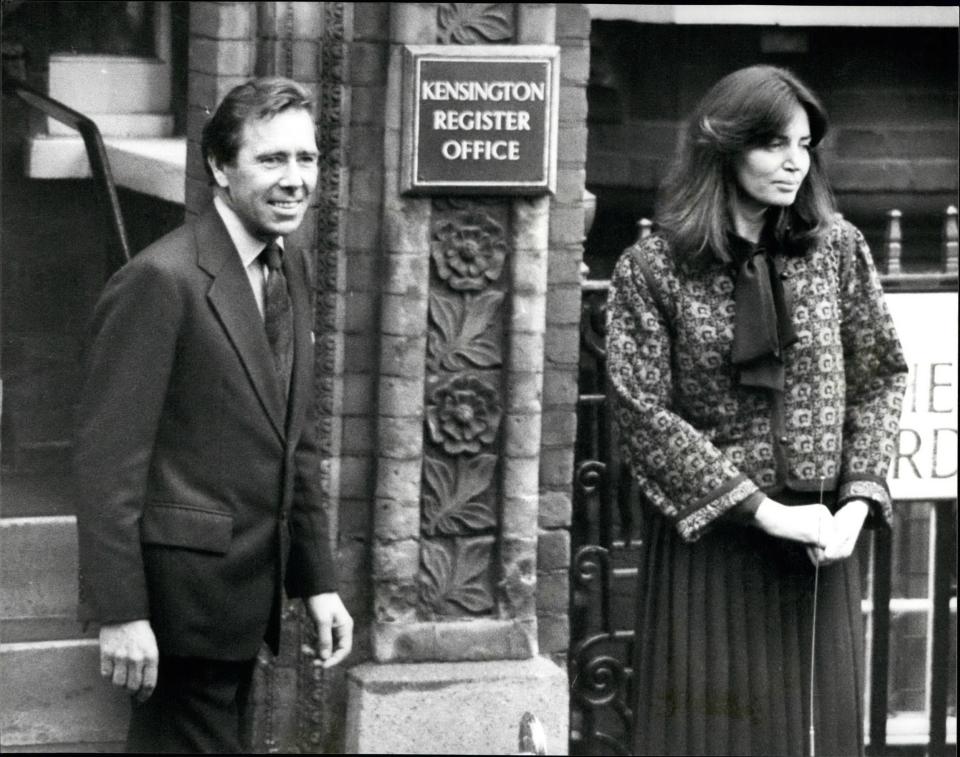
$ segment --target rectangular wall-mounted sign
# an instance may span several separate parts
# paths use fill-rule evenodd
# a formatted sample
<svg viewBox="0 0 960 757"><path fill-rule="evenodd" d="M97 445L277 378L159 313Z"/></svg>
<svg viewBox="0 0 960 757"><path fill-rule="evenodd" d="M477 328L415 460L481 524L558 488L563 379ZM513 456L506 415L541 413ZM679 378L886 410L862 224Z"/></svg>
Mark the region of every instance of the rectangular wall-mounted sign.
<svg viewBox="0 0 960 757"><path fill-rule="evenodd" d="M558 48L551 46L525 46L477 45L473 46L407 46L405 66L404 151L403 191L428 194L481 193L541 194L555 191L558 82Z"/></svg>
<svg viewBox="0 0 960 757"><path fill-rule="evenodd" d="M958 305L956 293L898 293L887 294L886 299L902 345L909 370L896 451L887 479L893 499L955 499L957 495L957 405Z"/></svg>

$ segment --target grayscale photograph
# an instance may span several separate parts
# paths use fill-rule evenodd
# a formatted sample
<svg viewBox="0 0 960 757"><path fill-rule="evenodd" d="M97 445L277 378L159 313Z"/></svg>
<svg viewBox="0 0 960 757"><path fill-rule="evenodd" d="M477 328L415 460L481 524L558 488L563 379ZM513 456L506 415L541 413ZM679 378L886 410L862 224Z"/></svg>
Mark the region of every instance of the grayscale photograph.
<svg viewBox="0 0 960 757"><path fill-rule="evenodd" d="M713 755L808 757L957 757L957 381L960 170L960 6L2 0L2 158L0 210L0 751L7 753Z"/></svg>

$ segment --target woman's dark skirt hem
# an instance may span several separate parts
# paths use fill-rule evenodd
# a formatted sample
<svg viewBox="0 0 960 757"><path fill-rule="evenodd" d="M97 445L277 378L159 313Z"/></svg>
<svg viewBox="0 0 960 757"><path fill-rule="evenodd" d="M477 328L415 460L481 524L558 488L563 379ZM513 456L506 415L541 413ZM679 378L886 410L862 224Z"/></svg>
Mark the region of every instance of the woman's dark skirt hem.
<svg viewBox="0 0 960 757"><path fill-rule="evenodd" d="M665 518L652 513L646 520L640 571L634 659L634 753L640 755L809 755L810 663L813 618L814 570L803 546L771 537L751 526L720 524L693 544L684 543ZM816 756L863 754L863 638L859 562L855 553L850 559L819 569L814 697Z"/></svg>

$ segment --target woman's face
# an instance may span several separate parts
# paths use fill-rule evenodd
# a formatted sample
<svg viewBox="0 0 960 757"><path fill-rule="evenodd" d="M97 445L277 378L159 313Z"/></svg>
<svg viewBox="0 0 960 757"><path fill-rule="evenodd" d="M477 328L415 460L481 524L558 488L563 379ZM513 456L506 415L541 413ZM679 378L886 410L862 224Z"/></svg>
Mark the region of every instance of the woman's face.
<svg viewBox="0 0 960 757"><path fill-rule="evenodd" d="M745 151L736 162L735 169L741 203L759 210L774 206L788 207L795 201L798 191L810 168L810 145L811 141L809 120L804 108L797 103L791 119L782 134L776 136L766 144Z"/></svg>

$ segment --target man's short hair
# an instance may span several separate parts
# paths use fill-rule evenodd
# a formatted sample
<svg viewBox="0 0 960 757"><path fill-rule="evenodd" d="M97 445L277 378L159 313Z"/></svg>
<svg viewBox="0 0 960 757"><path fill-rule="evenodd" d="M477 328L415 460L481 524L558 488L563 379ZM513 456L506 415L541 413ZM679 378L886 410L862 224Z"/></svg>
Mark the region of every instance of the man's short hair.
<svg viewBox="0 0 960 757"><path fill-rule="evenodd" d="M201 143L201 148L204 166L211 184L214 180L208 159L213 159L217 165L233 164L240 149L244 124L251 120L268 119L288 109L301 109L313 115L313 100L308 90L293 80L280 77L265 77L252 79L235 87L227 94L203 129Z"/></svg>

